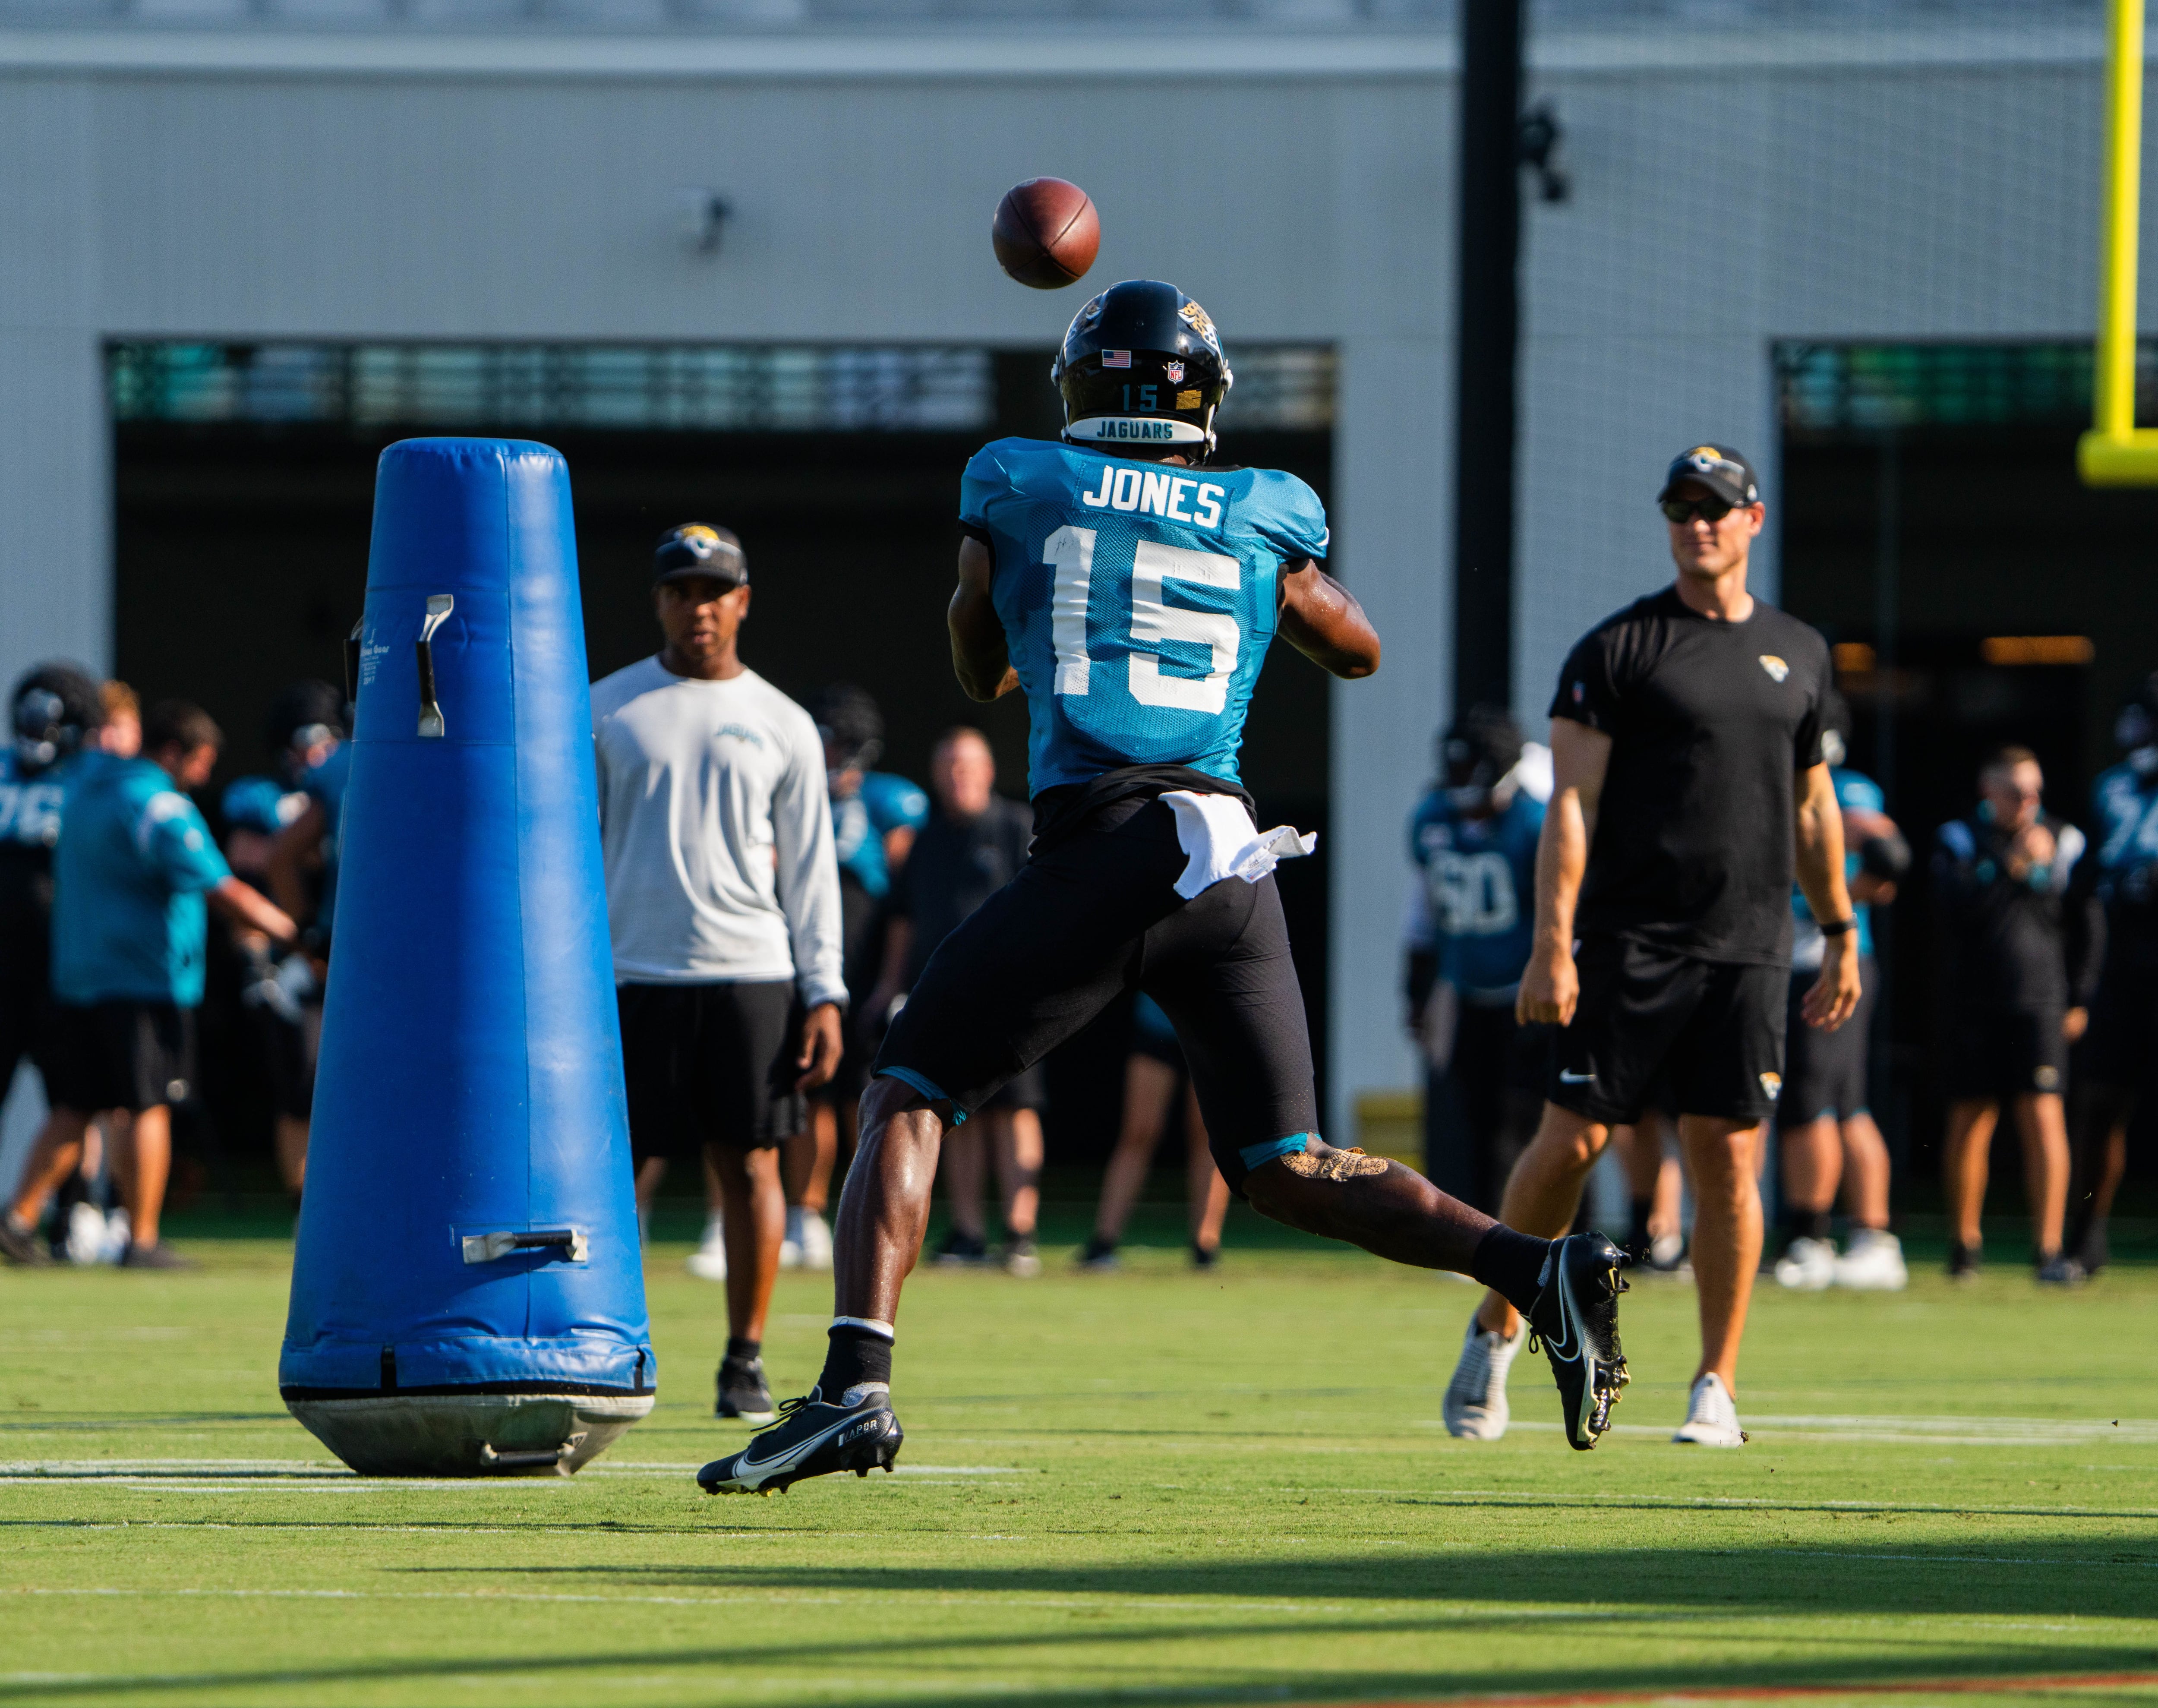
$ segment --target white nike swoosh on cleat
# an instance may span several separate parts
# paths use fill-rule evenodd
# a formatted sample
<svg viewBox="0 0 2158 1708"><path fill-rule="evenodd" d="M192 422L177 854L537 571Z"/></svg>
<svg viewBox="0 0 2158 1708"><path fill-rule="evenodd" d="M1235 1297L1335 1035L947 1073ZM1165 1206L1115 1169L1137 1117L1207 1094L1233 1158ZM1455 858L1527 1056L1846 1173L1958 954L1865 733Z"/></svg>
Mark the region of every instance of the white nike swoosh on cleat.
<svg viewBox="0 0 2158 1708"><path fill-rule="evenodd" d="M755 1462L748 1455L752 1449L746 1448L736 1463L733 1477L756 1475L771 1471L790 1468L798 1464L816 1448L852 1424L860 1421L860 1415L851 1414L813 1437L772 1459Z"/></svg>

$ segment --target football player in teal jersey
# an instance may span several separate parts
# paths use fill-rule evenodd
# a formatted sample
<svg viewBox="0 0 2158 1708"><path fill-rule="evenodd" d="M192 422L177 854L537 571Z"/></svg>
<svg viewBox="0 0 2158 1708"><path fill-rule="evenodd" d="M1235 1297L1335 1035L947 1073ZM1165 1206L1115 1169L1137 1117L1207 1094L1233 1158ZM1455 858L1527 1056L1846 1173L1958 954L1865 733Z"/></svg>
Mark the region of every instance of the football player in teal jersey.
<svg viewBox="0 0 2158 1708"><path fill-rule="evenodd" d="M890 1400L894 1326L902 1282L919 1256L942 1137L1127 990L1144 990L1170 1018L1189 1062L1216 1161L1230 1186L1270 1217L1412 1265L1474 1274L1529 1314L1549 1351L1573 1447L1593 1447L1626 1375L1615 1329L1622 1254L1598 1234L1548 1241L1521 1234L1443 1194L1406 1167L1320 1139L1307 1025L1272 867L1309 846L1287 827L1260 833L1237 769L1245 711L1275 633L1332 674L1354 680L1377 669L1381 643L1355 601L1319 566L1329 545L1324 507L1301 480L1278 472L1216 464L1216 417L1233 380L1213 323L1200 305L1164 281L1131 281L1111 287L1079 310L1051 368L1066 411L1061 441L1002 439L976 453L962 479L958 585L947 613L955 673L973 699L1026 695L1035 836L1028 864L942 942L884 1040L861 1108L861 1139L835 1227L835 1315L823 1375L774 1428L698 1473L708 1492L765 1493L818 1474L890 1466L903 1437Z"/></svg>

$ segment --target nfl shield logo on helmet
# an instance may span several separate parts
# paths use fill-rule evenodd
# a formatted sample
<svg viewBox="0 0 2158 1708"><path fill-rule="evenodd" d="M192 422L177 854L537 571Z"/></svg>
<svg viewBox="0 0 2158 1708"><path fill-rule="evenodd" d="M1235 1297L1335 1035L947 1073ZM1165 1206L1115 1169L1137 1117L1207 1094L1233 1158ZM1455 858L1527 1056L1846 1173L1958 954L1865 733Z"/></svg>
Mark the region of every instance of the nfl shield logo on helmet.
<svg viewBox="0 0 2158 1708"><path fill-rule="evenodd" d="M1182 362L1172 361L1165 364L1165 373L1168 382L1172 384L1180 384L1185 376L1185 366Z"/></svg>

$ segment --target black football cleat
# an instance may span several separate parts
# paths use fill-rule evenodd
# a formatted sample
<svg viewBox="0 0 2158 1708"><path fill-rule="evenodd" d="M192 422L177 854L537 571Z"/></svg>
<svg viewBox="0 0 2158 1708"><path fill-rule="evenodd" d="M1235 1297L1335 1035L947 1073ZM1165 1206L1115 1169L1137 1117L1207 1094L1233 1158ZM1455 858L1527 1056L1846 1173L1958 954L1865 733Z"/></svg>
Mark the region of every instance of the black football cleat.
<svg viewBox="0 0 2158 1708"><path fill-rule="evenodd" d="M1603 1235L1591 1231L1554 1241L1540 1275L1541 1291L1530 1313L1532 1349L1541 1342L1560 1389L1568 1442L1576 1450L1592 1450L1608 1427L1610 1413L1629 1376L1618 1334L1618 1296L1629 1289L1619 1272L1629 1259Z"/></svg>
<svg viewBox="0 0 2158 1708"><path fill-rule="evenodd" d="M875 1386L854 1406L825 1403L819 1390L782 1404L779 1425L754 1437L745 1448L705 1466L697 1475L698 1484L709 1494L781 1493L800 1480L850 1470L865 1478L873 1468L891 1471L904 1438L902 1428L891 1407L889 1390Z"/></svg>

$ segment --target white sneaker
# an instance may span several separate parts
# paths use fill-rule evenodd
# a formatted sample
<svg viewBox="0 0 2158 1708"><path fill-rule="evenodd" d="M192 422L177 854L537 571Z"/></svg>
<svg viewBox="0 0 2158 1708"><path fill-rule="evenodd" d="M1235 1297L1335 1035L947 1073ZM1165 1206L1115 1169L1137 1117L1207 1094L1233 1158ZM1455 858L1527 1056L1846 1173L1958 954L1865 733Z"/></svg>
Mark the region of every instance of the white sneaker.
<svg viewBox="0 0 2158 1708"><path fill-rule="evenodd" d="M823 1215L817 1211L805 1209L801 1212L802 1220L798 1236L801 1256L800 1267L806 1271L829 1272L833 1268L834 1260L831 1231Z"/></svg>
<svg viewBox="0 0 2158 1708"><path fill-rule="evenodd" d="M1908 1286L1908 1271L1897 1236L1884 1230L1859 1229L1852 1231L1846 1253L1835 1263L1834 1282L1836 1286L1857 1290L1901 1291Z"/></svg>
<svg viewBox="0 0 2158 1708"><path fill-rule="evenodd" d="M1510 1416L1506 1384L1510 1365L1527 1336L1526 1318L1520 1318L1511 1338L1481 1328L1473 1313L1464 1338L1461 1355L1443 1398L1443 1419L1449 1434L1459 1439L1495 1440L1504 1437Z"/></svg>
<svg viewBox="0 0 2158 1708"><path fill-rule="evenodd" d="M712 1282L724 1282L728 1272L722 1229L722 1219L718 1214L709 1215L700 1247L687 1258L685 1267L693 1276Z"/></svg>
<svg viewBox="0 0 2158 1708"><path fill-rule="evenodd" d="M105 1215L88 1201L78 1201L70 1207L64 1246L69 1262L78 1267L92 1267L101 1262L108 1229Z"/></svg>
<svg viewBox="0 0 2158 1708"><path fill-rule="evenodd" d="M1773 1273L1779 1283L1794 1290L1813 1291L1826 1289L1837 1277L1837 1256L1831 1241L1802 1236L1794 1239L1784 1256L1775 1263Z"/></svg>
<svg viewBox="0 0 2158 1708"><path fill-rule="evenodd" d="M784 1271L803 1267L803 1224L806 1212L802 1206L789 1205L786 1210L785 1228L779 1257L779 1267Z"/></svg>
<svg viewBox="0 0 2158 1708"><path fill-rule="evenodd" d="M1691 1388L1687 1419L1672 1438L1674 1443L1737 1448L1748 1439L1740 1425L1734 1403L1718 1375L1711 1372L1699 1377Z"/></svg>

